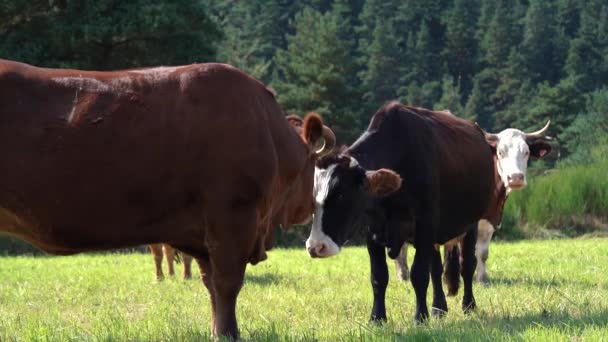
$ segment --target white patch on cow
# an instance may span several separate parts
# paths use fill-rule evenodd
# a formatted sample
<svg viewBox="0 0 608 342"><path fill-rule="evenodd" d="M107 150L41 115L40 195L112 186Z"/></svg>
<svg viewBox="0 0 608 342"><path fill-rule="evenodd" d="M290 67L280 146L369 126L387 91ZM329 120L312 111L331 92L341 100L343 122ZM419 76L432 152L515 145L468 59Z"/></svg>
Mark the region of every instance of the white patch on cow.
<svg viewBox="0 0 608 342"><path fill-rule="evenodd" d="M500 176L509 193L513 189L523 189L526 185L526 173L530 150L525 140L525 133L519 130L510 128L503 131L498 134L499 139L497 146L497 168ZM523 177L522 181L514 183L512 180L518 176Z"/></svg>
<svg viewBox="0 0 608 342"><path fill-rule="evenodd" d="M330 165L327 169L315 168L313 193L315 204L315 209L313 216L312 226L310 235L306 242L306 247L310 254L312 249L316 252L316 256L323 257L328 257L339 253L340 249L338 245L328 236L322 231L323 205L328 195L331 184L333 173L337 165Z"/></svg>
<svg viewBox="0 0 608 342"><path fill-rule="evenodd" d="M359 165L358 161L354 158L350 157L349 167L352 168L354 168L358 166Z"/></svg>

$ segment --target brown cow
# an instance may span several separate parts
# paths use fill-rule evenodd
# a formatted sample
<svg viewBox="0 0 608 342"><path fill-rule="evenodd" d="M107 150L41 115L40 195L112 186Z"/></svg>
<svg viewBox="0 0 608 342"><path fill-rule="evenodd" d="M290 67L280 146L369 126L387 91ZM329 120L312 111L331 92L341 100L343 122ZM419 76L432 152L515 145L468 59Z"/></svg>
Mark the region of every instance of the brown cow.
<svg viewBox="0 0 608 342"><path fill-rule="evenodd" d="M165 243L193 256L199 264L203 281L210 294L213 333L238 338L235 307L248 262L254 264L264 259L271 242L271 228L280 223L283 227L309 220L313 209L312 193L315 162L319 152L313 147L325 137L327 150L336 140L317 115L307 115L300 134L289 124L273 95L263 84L232 66L214 63L109 72L46 69L0 59L0 231L22 238L49 253L63 255L158 243Z"/></svg>
<svg viewBox="0 0 608 342"><path fill-rule="evenodd" d="M156 281L163 280L164 276L162 268L163 253L165 257L167 262L169 276L174 276L174 261L178 252L183 264L183 279L191 279L191 269L192 257L188 254L177 251L169 245L165 244L150 244L149 247L152 254L155 262L156 272Z"/></svg>

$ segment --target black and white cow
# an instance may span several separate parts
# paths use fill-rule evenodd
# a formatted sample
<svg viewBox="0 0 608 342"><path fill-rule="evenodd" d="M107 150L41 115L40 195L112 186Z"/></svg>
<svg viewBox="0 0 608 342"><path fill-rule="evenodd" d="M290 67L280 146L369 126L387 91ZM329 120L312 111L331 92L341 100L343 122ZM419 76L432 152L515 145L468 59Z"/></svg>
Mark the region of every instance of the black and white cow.
<svg viewBox="0 0 608 342"><path fill-rule="evenodd" d="M484 215L494 186L492 151L482 131L473 123L442 112L436 112L392 102L379 109L371 119L368 129L349 148L325 157L318 161L315 173L315 208L311 233L305 245L311 257L328 257L338 253L357 227L367 227L367 244L371 266L371 280L374 298L371 320L378 321L386 319L385 292L388 282L388 269L386 261L385 247L390 258L396 258L404 242L410 242L417 248L411 272L411 281L415 290L417 300L415 318L418 323L428 317L426 298L430 271L435 279L440 279L442 270L441 258L434 246L462 236L471 230ZM472 284L475 257L471 255L463 266L465 293L463 300L463 310L475 308ZM440 282L434 282L433 313L439 314L448 310ZM474 247L462 249L474 252L475 234L467 234L463 243Z"/></svg>

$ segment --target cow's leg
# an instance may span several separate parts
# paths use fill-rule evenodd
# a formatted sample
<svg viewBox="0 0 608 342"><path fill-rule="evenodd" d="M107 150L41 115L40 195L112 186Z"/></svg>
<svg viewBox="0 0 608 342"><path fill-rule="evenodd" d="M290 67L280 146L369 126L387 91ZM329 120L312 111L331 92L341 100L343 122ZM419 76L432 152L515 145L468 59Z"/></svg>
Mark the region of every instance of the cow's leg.
<svg viewBox="0 0 608 342"><path fill-rule="evenodd" d="M477 266L475 279L480 282L487 284L489 283L489 279L486 270L486 262L488 258L489 254L489 245L491 241L494 231L495 231L493 225L486 220L480 220L478 226L478 235L476 247Z"/></svg>
<svg viewBox="0 0 608 342"><path fill-rule="evenodd" d="M149 247L155 263L156 271L156 280L159 281L163 279L164 277L162 269L163 250L162 245L163 244L150 244Z"/></svg>
<svg viewBox="0 0 608 342"><path fill-rule="evenodd" d="M461 270L460 263L460 251L459 242L449 247L444 245L444 260L445 266L444 277L447 287L448 291L447 296L456 296L458 292L460 285Z"/></svg>
<svg viewBox="0 0 608 342"><path fill-rule="evenodd" d="M442 275L443 269L440 252L438 249L434 249L432 254L431 267L431 279L433 287L433 294L432 315L436 317L443 317L447 313L448 309L446 300L444 292L442 286Z"/></svg>
<svg viewBox="0 0 608 342"><path fill-rule="evenodd" d="M208 258L196 258L196 261L199 267L200 275L202 281L208 291L210 296L211 310L211 328L213 332L215 332L216 312L216 297L214 288L212 282L213 274L213 270L209 261Z"/></svg>
<svg viewBox="0 0 608 342"><path fill-rule="evenodd" d="M386 261L385 247L381 246L372 239L371 234L368 234L367 239L367 247L370 259L371 273L371 283L373 291L373 306L370 321L380 323L387 320L386 319L385 294L389 279L388 268Z"/></svg>
<svg viewBox="0 0 608 342"><path fill-rule="evenodd" d="M256 220L258 214L253 206L242 206L238 208L231 207L221 211L229 214L214 222L210 222L211 227L208 235L210 263L213 271L212 276L212 283L215 294L215 326L214 333L218 336L226 336L233 339L238 339L239 334L236 317L236 308L237 298L243 284L246 265L254 250L258 229Z"/></svg>
<svg viewBox="0 0 608 342"><path fill-rule="evenodd" d="M184 264L183 273L183 279L191 279L192 276L191 271L192 256L189 256L191 255L185 253L181 253L182 260Z"/></svg>
<svg viewBox="0 0 608 342"><path fill-rule="evenodd" d="M397 258L395 260L395 265L397 277L402 280L408 280L410 275L409 272L407 261L407 254L408 244L404 243Z"/></svg>
<svg viewBox="0 0 608 342"><path fill-rule="evenodd" d="M410 275L410 279L416 295L416 300L415 323L421 323L428 319L428 308L426 304L426 299L429 282L430 261L434 250L430 237L423 237L422 229L417 229L416 244L416 250ZM427 230L427 235L430 235Z"/></svg>
<svg viewBox="0 0 608 342"><path fill-rule="evenodd" d="M174 269L175 251L172 247L166 244L163 244L163 248L168 267L168 272L169 276L173 276L174 274Z"/></svg>
<svg viewBox="0 0 608 342"><path fill-rule="evenodd" d="M467 313L475 309L476 305L472 287L474 271L476 267L475 246L477 239L477 223L475 223L467 233L463 239L461 248L462 252L462 275L464 286L464 292L462 304L463 310L466 314Z"/></svg>

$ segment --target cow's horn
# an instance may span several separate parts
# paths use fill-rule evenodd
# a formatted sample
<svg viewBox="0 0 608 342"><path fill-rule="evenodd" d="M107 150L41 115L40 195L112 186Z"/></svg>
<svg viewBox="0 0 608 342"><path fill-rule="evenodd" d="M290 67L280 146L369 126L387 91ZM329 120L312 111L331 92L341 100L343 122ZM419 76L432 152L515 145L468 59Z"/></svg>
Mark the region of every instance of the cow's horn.
<svg viewBox="0 0 608 342"><path fill-rule="evenodd" d="M483 128L482 129L476 121L475 123L476 127L483 133L487 141L497 141L498 139L498 135L493 133L486 132Z"/></svg>
<svg viewBox="0 0 608 342"><path fill-rule="evenodd" d="M541 129L535 132L529 133L525 133L526 140L527 139L540 138L544 136L544 135L548 129L551 121L549 120L545 126Z"/></svg>
<svg viewBox="0 0 608 342"><path fill-rule="evenodd" d="M328 153L334 148L336 141L335 135L332 130L328 127L324 125L323 126L323 134L322 132L323 140L323 145L315 151L318 154L324 154Z"/></svg>

